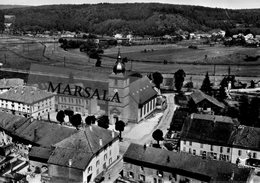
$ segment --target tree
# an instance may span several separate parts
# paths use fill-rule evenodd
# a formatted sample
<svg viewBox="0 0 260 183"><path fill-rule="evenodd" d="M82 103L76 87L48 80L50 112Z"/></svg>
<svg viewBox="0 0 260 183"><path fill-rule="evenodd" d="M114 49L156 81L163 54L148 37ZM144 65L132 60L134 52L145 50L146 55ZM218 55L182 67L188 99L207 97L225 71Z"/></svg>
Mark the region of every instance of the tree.
<svg viewBox="0 0 260 183"><path fill-rule="evenodd" d="M157 129L153 132L152 137L155 138L153 139L157 141L158 147L159 145L160 147L159 142L163 140L163 134L162 130L158 129Z"/></svg>
<svg viewBox="0 0 260 183"><path fill-rule="evenodd" d="M249 118L250 115L251 117L249 110L249 101L247 96L246 95L242 95L240 100L239 113L240 113L239 117L241 124L249 126L252 126L251 121Z"/></svg>
<svg viewBox="0 0 260 183"><path fill-rule="evenodd" d="M98 125L99 126L103 128L108 129L109 127L109 119L107 115L105 115L101 116L101 117L97 119Z"/></svg>
<svg viewBox="0 0 260 183"><path fill-rule="evenodd" d="M85 123L88 125L94 124L96 120L96 118L93 114L92 116L87 116L85 119Z"/></svg>
<svg viewBox="0 0 260 183"><path fill-rule="evenodd" d="M163 77L161 73L157 72L155 72L152 74L152 78L153 82L158 89L160 89L160 85L163 81Z"/></svg>
<svg viewBox="0 0 260 183"><path fill-rule="evenodd" d="M183 85L184 80L186 76L186 75L183 69L180 69L174 73L175 85L175 89L176 87L177 92L180 92Z"/></svg>
<svg viewBox="0 0 260 183"><path fill-rule="evenodd" d="M252 122L253 126L258 127L260 127L260 98L256 97L253 97L250 103L250 118L247 119L250 119Z"/></svg>
<svg viewBox="0 0 260 183"><path fill-rule="evenodd" d="M63 110L61 110L57 113L56 117L57 121L61 122L60 123L61 125L64 121L65 115Z"/></svg>
<svg viewBox="0 0 260 183"><path fill-rule="evenodd" d="M68 116L69 118L74 115L74 112L70 109L65 109L64 112L64 114Z"/></svg>
<svg viewBox="0 0 260 183"><path fill-rule="evenodd" d="M0 32L2 33L3 32L5 27L4 22L5 21L4 14L1 10L0 13Z"/></svg>
<svg viewBox="0 0 260 183"><path fill-rule="evenodd" d="M208 72L207 72L204 79L200 90L209 95L213 94L212 93L212 85L209 78Z"/></svg>
<svg viewBox="0 0 260 183"><path fill-rule="evenodd" d="M122 134L121 134L123 130L124 132L125 123L121 120L117 120L119 121L116 121L115 125L115 129L120 132L119 135L120 140L122 140Z"/></svg>
<svg viewBox="0 0 260 183"><path fill-rule="evenodd" d="M76 114L70 117L70 123L74 126L75 126L77 130L80 125L81 125L82 119L80 114Z"/></svg>

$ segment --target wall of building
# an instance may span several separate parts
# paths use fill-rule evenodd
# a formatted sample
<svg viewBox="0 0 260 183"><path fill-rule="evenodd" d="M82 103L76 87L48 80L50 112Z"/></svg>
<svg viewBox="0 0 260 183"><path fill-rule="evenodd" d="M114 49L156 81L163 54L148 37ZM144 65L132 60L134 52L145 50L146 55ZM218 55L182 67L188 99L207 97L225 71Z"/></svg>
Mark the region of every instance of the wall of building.
<svg viewBox="0 0 260 183"><path fill-rule="evenodd" d="M206 144L202 144L197 142L187 141L181 140L180 145L180 151L186 152L190 153L194 155L201 156L205 153L207 157L211 157L213 159L226 161L231 162L232 148L230 147L221 146Z"/></svg>
<svg viewBox="0 0 260 183"><path fill-rule="evenodd" d="M146 167L136 165L128 163L124 163L124 170L123 172L124 178L130 180L138 182L142 181L146 183L178 183L181 181L183 181L195 183L200 183L203 182L192 178L190 178L185 176L179 175L178 174L173 172L169 173L170 172L165 172L158 170Z"/></svg>
<svg viewBox="0 0 260 183"><path fill-rule="evenodd" d="M260 160L260 152L258 151L246 149L238 148L232 148L232 160L231 162L235 164L237 160L238 157L240 160L244 160L248 158L249 158L249 154L251 154L251 158L257 159Z"/></svg>
<svg viewBox="0 0 260 183"><path fill-rule="evenodd" d="M35 118L46 115L50 112L54 111L55 101L54 95L53 97L47 98L44 100L42 100L33 104L32 105L19 102L16 102L4 100L0 99L0 103L1 111L16 115L24 115L24 117L26 113L27 116L25 117L31 116L32 116Z"/></svg>
<svg viewBox="0 0 260 183"><path fill-rule="evenodd" d="M151 100L144 105L140 108L138 110L138 122L146 117L152 112L156 109L156 98L155 98Z"/></svg>
<svg viewBox="0 0 260 183"><path fill-rule="evenodd" d="M90 182L93 182L96 177L100 174L102 175L106 170L112 164L119 158L119 139L115 140L110 146L108 146L90 161L89 165L83 173L83 181L84 183L88 183L88 177L91 176Z"/></svg>

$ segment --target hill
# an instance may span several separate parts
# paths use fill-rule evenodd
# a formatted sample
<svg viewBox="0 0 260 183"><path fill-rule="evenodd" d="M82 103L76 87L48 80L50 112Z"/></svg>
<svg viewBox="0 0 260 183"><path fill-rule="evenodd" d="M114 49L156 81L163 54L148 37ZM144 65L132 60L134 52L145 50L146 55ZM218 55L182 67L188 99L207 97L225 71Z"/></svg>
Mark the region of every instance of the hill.
<svg viewBox="0 0 260 183"><path fill-rule="evenodd" d="M260 28L260 9L248 10L232 10L216 8L211 8L198 6L178 5L154 3L132 3L116 4L102 3L100 4L66 5L55 5L32 7L9 9L3 10L5 14L11 14L16 15L16 22L15 26L17 29L38 31L49 30L60 30L80 31L94 33L103 35L106 34L111 35L120 32L126 33L131 32L138 35L151 35L158 36L166 34L173 34L181 30L192 32L193 31L206 31L217 28L220 28L225 30L235 28L238 26L245 28L252 28L256 29Z"/></svg>
<svg viewBox="0 0 260 183"><path fill-rule="evenodd" d="M22 5L0 5L0 10L4 9L8 9L19 8L29 7L30 6Z"/></svg>

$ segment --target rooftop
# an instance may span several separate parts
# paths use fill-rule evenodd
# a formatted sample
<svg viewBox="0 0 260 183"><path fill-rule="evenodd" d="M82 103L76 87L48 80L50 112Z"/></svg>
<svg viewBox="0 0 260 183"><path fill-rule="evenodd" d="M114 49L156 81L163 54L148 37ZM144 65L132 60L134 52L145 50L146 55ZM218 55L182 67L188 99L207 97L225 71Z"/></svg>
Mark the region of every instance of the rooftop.
<svg viewBox="0 0 260 183"><path fill-rule="evenodd" d="M19 78L13 78L5 79L6 78L0 80L0 89L9 88L17 86L21 86L24 85L24 80Z"/></svg>
<svg viewBox="0 0 260 183"><path fill-rule="evenodd" d="M199 90L195 90L191 95L191 97L195 103L196 104L200 103L201 101L206 100L221 108L224 108L225 106L224 104L220 102L216 99L215 98L208 95Z"/></svg>
<svg viewBox="0 0 260 183"><path fill-rule="evenodd" d="M39 146L45 147L49 147L54 144L55 144L77 132L77 130L73 128L71 128L56 124L57 123L52 123L44 121L34 120L32 122L32 119L19 116L17 116L2 112L0 112L0 128L7 132L11 135L20 139L24 139L25 141L30 142Z"/></svg>
<svg viewBox="0 0 260 183"><path fill-rule="evenodd" d="M192 155L187 153L179 153L165 150L156 148L148 147L145 148L141 145L135 144L131 144L124 155L123 160L125 162L154 169L161 170L167 172L175 172L177 174L197 179L197 180L213 182L219 182L221 181L226 182L230 181L234 171L233 182L246 182L251 173L251 169L247 168L241 168L234 164L229 163L222 161L203 159L201 157Z"/></svg>
<svg viewBox="0 0 260 183"><path fill-rule="evenodd" d="M33 104L40 101L51 97L55 95L54 94L43 90L38 89L37 87L29 86L18 86L13 88L1 94L0 95L0 99L17 102L28 104Z"/></svg>
<svg viewBox="0 0 260 183"><path fill-rule="evenodd" d="M253 150L260 150L260 128L245 126L239 126L239 128L237 130L235 136L234 134L233 146L240 147Z"/></svg>
<svg viewBox="0 0 260 183"><path fill-rule="evenodd" d="M229 144L232 134L234 127L234 123L230 117L213 115L201 114L191 114L190 118L186 120L185 120L181 133L181 139L186 140L190 140L202 143L206 143L220 145L225 145Z"/></svg>
<svg viewBox="0 0 260 183"><path fill-rule="evenodd" d="M157 92L153 89L152 85L148 77L145 76L137 80L130 84L130 95L134 100L134 101L140 105L142 105L144 104L152 98L157 96Z"/></svg>
<svg viewBox="0 0 260 183"><path fill-rule="evenodd" d="M77 133L59 142L54 145L55 149L49 158L48 163L63 166L69 166L68 163L71 158L72 163L71 167L76 169L85 170L90 160L92 159L93 155L97 153L102 149L109 145L113 141L118 138L118 134L109 130L107 130L96 125L92 125L89 127L87 127L83 130L81 130ZM99 142L102 141L102 144ZM113 136L114 133L114 138Z"/></svg>

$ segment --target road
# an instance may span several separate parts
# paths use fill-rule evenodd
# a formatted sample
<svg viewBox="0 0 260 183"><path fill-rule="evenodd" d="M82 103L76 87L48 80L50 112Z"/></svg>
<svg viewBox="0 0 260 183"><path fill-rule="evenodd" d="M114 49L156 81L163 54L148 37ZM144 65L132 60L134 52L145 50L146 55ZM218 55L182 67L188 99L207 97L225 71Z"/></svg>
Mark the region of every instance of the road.
<svg viewBox="0 0 260 183"><path fill-rule="evenodd" d="M105 174L104 176L105 178L105 182L110 183L114 182L119 176L120 171L123 170L123 162L122 158L127 149L131 142L132 143L145 144L149 143L154 140L153 139L152 135L153 131L157 129L161 129L162 130L164 135L166 134L168 128L169 128L176 106L174 102L174 94L165 94L167 101L167 107L164 112L159 124L155 124L154 128L148 128L150 129L149 133L137 139L132 139L128 137L129 138L124 138L122 142L120 142L120 153L121 157L119 161L116 162L114 166L109 169ZM134 128L133 127L131 132L131 130L127 133L132 133L130 134L141 132L139 131L144 129L143 125L137 124ZM142 123L147 123L143 121ZM140 127L138 129L137 125L138 126Z"/></svg>

